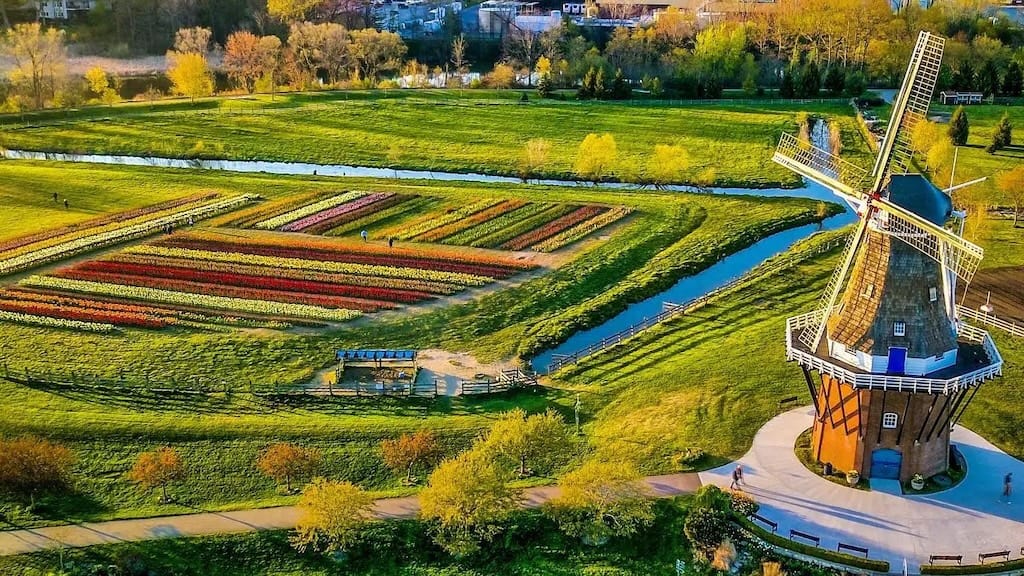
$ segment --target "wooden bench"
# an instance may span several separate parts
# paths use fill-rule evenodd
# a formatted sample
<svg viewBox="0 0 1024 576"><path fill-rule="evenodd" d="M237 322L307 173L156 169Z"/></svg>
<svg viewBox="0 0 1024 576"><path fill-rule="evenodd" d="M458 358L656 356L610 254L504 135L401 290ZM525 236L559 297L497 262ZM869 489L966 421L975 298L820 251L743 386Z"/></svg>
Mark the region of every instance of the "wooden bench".
<svg viewBox="0 0 1024 576"><path fill-rule="evenodd" d="M980 564L984 564L986 560L1000 557L1004 558L1004 561L1009 561L1010 552L1009 550L999 551L1000 552L985 553L979 554L978 558Z"/></svg>
<svg viewBox="0 0 1024 576"><path fill-rule="evenodd" d="M798 402L800 397L796 396L790 396L779 400L779 406L782 407L788 404Z"/></svg>
<svg viewBox="0 0 1024 576"><path fill-rule="evenodd" d="M955 561L959 565L961 565L963 556L961 555L929 555L929 563L933 564L937 561Z"/></svg>
<svg viewBox="0 0 1024 576"><path fill-rule="evenodd" d="M837 545L837 552L842 552L845 550L851 552L862 554L866 559L869 555L869 548L839 542Z"/></svg>
<svg viewBox="0 0 1024 576"><path fill-rule="evenodd" d="M778 523L772 521L766 518L755 513L752 518L764 524L770 528L773 534L777 533Z"/></svg>
<svg viewBox="0 0 1024 576"><path fill-rule="evenodd" d="M820 538L816 536L800 531L791 528L790 533L790 539L801 538L813 542L816 547L820 546Z"/></svg>

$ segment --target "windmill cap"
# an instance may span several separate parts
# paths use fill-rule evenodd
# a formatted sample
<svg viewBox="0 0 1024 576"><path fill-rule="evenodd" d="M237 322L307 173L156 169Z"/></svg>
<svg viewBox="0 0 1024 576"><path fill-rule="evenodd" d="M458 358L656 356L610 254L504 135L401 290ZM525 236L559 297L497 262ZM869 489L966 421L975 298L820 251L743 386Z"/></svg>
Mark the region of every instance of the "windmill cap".
<svg viewBox="0 0 1024 576"><path fill-rule="evenodd" d="M952 202L951 197L935 186L920 174L910 174L906 175L893 175L890 180L889 191L889 201L939 226L943 226L952 213Z"/></svg>

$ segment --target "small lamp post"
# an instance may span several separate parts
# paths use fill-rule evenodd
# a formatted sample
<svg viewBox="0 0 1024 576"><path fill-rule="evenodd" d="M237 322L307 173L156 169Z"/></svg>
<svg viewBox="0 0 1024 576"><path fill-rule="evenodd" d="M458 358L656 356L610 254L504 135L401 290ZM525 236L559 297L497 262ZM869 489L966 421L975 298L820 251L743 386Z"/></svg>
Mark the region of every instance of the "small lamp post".
<svg viewBox="0 0 1024 576"><path fill-rule="evenodd" d="M575 421L576 432L577 436L582 435L580 423L580 414L582 405L580 395L578 392L576 395L576 400L574 405Z"/></svg>

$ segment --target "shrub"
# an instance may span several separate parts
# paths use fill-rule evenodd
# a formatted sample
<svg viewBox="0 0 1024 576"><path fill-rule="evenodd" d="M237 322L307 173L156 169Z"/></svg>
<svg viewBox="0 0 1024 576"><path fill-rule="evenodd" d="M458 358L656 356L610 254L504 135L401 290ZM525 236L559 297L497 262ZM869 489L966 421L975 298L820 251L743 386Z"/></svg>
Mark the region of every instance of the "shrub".
<svg viewBox="0 0 1024 576"><path fill-rule="evenodd" d="M39 492L53 491L69 487L72 482L71 468L75 459L73 453L64 446L42 439L32 436L0 441L0 489L16 495L31 496Z"/></svg>

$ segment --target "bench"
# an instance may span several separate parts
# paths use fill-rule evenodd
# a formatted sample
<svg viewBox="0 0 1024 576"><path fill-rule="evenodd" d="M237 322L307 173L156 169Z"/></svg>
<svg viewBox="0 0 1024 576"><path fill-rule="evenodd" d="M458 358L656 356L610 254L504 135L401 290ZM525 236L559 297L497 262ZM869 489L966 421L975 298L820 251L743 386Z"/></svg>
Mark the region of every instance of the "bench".
<svg viewBox="0 0 1024 576"><path fill-rule="evenodd" d="M1004 561L1009 561L1010 552L1009 550L999 551L1000 552L985 553L979 554L978 558L980 564L984 564L986 560L1000 557L1004 558Z"/></svg>
<svg viewBox="0 0 1024 576"><path fill-rule="evenodd" d="M770 528L773 534L777 533L778 523L772 521L760 515L755 513L752 518L764 524Z"/></svg>
<svg viewBox="0 0 1024 576"><path fill-rule="evenodd" d="M865 547L847 544L840 541L837 545L837 552L842 552L845 550L850 552L862 554L866 559L869 555L869 549Z"/></svg>
<svg viewBox="0 0 1024 576"><path fill-rule="evenodd" d="M929 555L929 563L933 564L937 561L955 561L958 565L962 564L963 555Z"/></svg>
<svg viewBox="0 0 1024 576"><path fill-rule="evenodd" d="M790 539L801 538L813 542L816 547L820 545L820 538L816 536L800 531L791 528L790 533Z"/></svg>
<svg viewBox="0 0 1024 576"><path fill-rule="evenodd" d="M779 400L779 406L782 407L788 404L794 403L799 401L799 396L790 396Z"/></svg>

